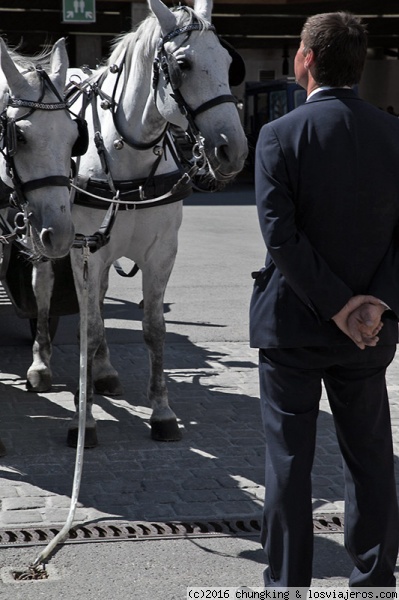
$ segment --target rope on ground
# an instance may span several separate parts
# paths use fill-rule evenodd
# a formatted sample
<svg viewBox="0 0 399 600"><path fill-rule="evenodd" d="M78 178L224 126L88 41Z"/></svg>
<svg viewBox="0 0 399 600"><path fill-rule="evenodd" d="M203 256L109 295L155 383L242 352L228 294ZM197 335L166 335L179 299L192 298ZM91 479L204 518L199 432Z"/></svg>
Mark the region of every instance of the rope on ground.
<svg viewBox="0 0 399 600"><path fill-rule="evenodd" d="M82 300L80 310L80 368L79 391L79 419L78 438L75 463L75 467L70 507L66 523L60 531L37 557L29 568L28 575L33 571L38 574L38 578L42 578L45 561L51 554L57 545L62 543L68 535L74 519L80 488L83 466L85 433L86 419L87 391L87 366L88 324L88 258L90 254L90 250L88 246L83 247L84 260ZM19 579L25 579L24 573L19 573Z"/></svg>

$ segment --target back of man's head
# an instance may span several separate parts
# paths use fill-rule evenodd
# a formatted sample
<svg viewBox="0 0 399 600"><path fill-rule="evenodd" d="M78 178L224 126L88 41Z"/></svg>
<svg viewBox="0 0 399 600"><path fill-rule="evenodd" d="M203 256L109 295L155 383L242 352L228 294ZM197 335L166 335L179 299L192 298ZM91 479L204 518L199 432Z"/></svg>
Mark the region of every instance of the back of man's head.
<svg viewBox="0 0 399 600"><path fill-rule="evenodd" d="M367 34L366 29L359 18L347 12L335 12L315 15L308 18L302 30L301 37L304 47L305 56L309 50L313 51L315 57L314 78L318 85L326 85L334 87L352 86L360 81L367 52Z"/></svg>

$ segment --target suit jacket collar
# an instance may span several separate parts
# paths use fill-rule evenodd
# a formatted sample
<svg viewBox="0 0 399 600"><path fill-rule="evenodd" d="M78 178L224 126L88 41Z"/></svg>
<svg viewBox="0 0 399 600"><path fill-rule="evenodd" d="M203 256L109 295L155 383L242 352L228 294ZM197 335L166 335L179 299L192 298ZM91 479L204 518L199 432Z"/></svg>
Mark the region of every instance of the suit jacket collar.
<svg viewBox="0 0 399 600"><path fill-rule="evenodd" d="M310 103L333 99L359 99L359 97L353 89L343 88L329 88L331 89L322 90L318 91L307 100L306 103Z"/></svg>

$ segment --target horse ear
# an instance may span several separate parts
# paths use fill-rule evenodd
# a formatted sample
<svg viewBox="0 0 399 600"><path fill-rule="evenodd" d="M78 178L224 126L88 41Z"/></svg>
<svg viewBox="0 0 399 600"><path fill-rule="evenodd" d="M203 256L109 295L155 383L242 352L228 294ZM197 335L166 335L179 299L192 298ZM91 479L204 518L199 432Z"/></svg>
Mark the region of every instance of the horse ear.
<svg viewBox="0 0 399 600"><path fill-rule="evenodd" d="M0 38L0 65L11 91L16 96L23 96L30 87L29 85L23 76L18 70L10 56L6 45L3 39Z"/></svg>
<svg viewBox="0 0 399 600"><path fill-rule="evenodd" d="M64 89L67 71L69 65L69 61L65 42L65 38L60 38L54 45L51 54L50 63L52 79L53 79L55 84L61 89Z"/></svg>
<svg viewBox="0 0 399 600"><path fill-rule="evenodd" d="M175 15L171 11L161 0L148 0L148 4L153 13L155 14L160 24L163 35L165 35L170 32L176 28L177 22Z"/></svg>
<svg viewBox="0 0 399 600"><path fill-rule="evenodd" d="M194 5L194 11L200 16L206 20L206 21L211 22L213 4L213 0L195 0Z"/></svg>

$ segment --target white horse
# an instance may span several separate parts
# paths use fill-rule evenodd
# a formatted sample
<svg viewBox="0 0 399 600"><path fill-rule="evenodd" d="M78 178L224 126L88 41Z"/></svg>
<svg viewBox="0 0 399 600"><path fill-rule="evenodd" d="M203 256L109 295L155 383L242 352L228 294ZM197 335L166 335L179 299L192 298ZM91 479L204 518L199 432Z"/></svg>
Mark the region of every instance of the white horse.
<svg viewBox="0 0 399 600"><path fill-rule="evenodd" d="M4 41L0 38L0 136L1 144L0 167L0 178L5 188L11 190L13 206L22 213L18 221L22 231L25 222L29 243L36 254L52 259L59 258L68 254L74 239L74 227L72 222L69 187L72 149L78 137L78 127L71 117L63 98L68 62L64 39L59 40L53 47L49 60L48 71L38 64L39 59L19 56L15 51L9 51Z"/></svg>
<svg viewBox="0 0 399 600"><path fill-rule="evenodd" d="M178 243L178 232L182 219L182 199L191 193L190 177L205 164L214 179L224 184L232 180L243 168L247 152L247 143L229 85L229 71L233 59L211 24L212 0L195 0L193 9L185 6L170 10L159 0L148 0L151 13L136 30L118 37L105 65L89 75L79 70L72 70L70 81L82 105L87 104L86 115L89 125L90 147L79 163L78 191L73 210L76 231L82 235L82 246L96 246L89 259L88 280L89 291L87 421L85 445L91 447L97 445L96 424L92 414L93 390L106 395L120 394L122 390L118 375L111 364L102 319L102 305L107 290L109 269L118 258L125 256L134 261L141 271L144 306L143 332L150 359L148 398L152 407L151 434L153 439L164 441L178 440L181 436L175 415L169 405L163 367L165 327L163 312L164 292L174 264ZM42 391L51 385L48 333L46 345L34 343L34 360L27 374L28 386L34 391ZM171 124L189 131L195 146L190 176L181 172L168 129ZM82 298L83 250L74 248L70 253L77 295ZM69 426L68 443L76 446L78 417L76 413Z"/></svg>
<svg viewBox="0 0 399 600"><path fill-rule="evenodd" d="M68 66L68 59L64 39L59 40L53 47L50 55L28 58L8 49L4 41L0 38L0 215L1 223L0 248L4 244L1 270L4 276L10 244L19 244L25 255L55 259L68 255L74 239L74 227L71 214L70 193L71 150L78 140L78 129L63 98ZM0 455L6 451L0 445Z"/></svg>

